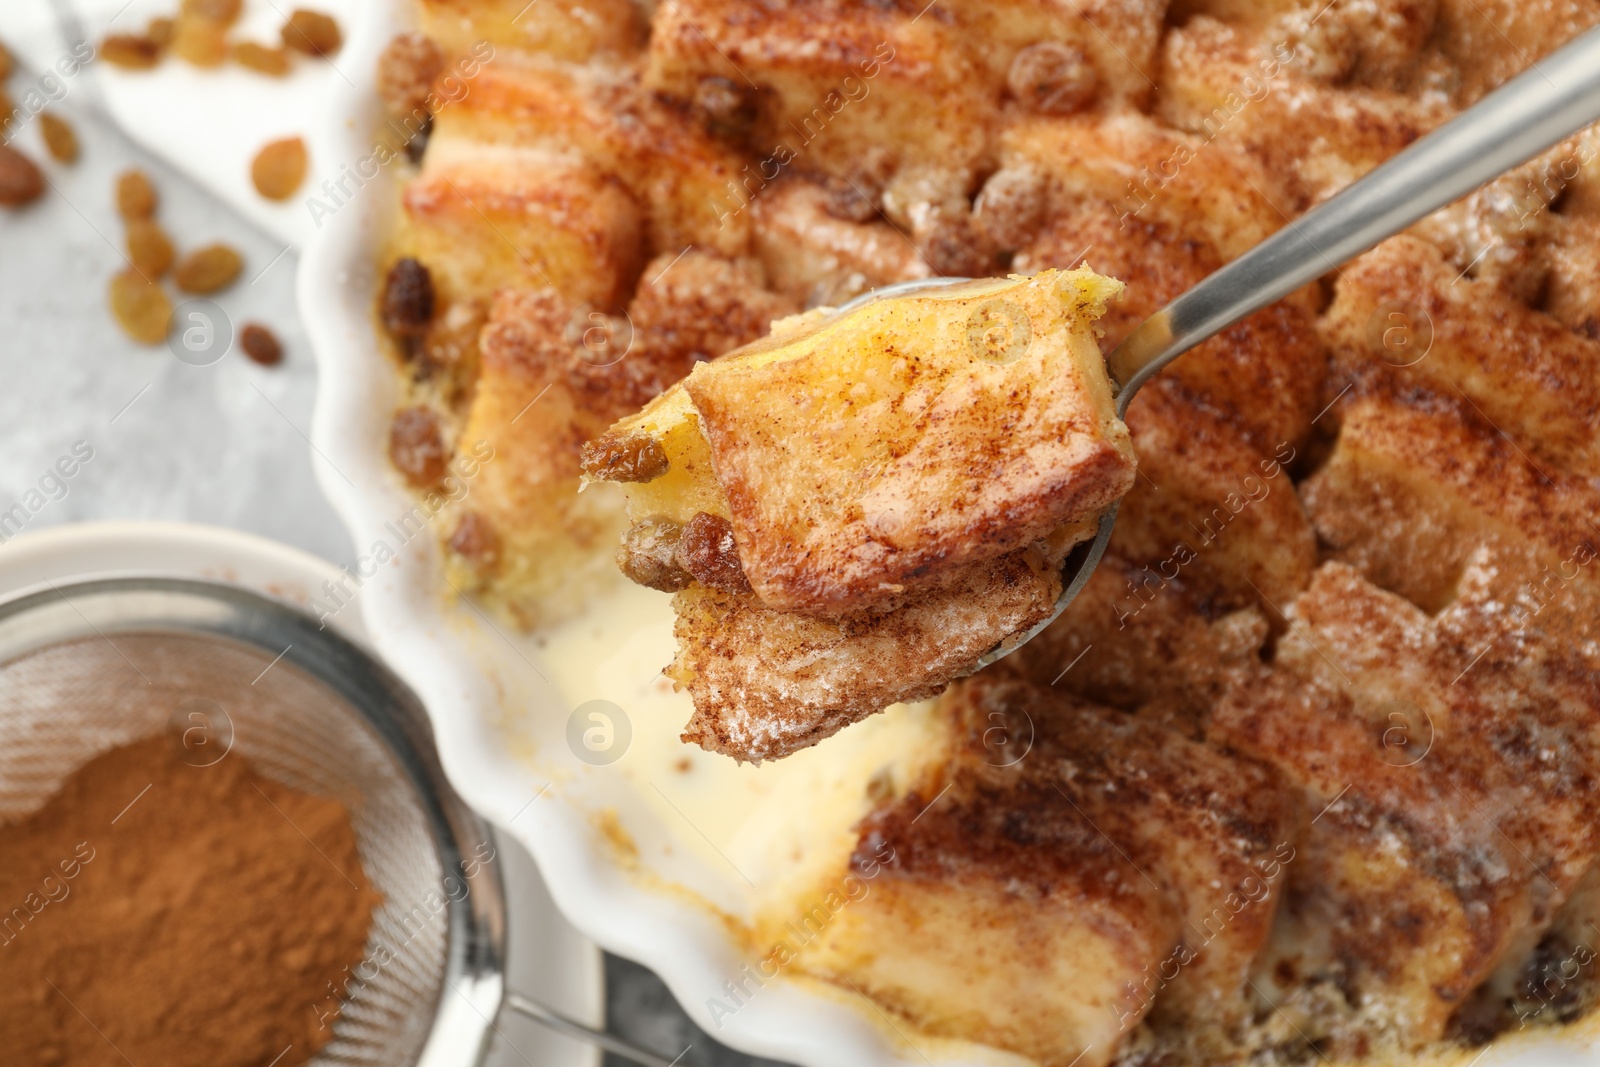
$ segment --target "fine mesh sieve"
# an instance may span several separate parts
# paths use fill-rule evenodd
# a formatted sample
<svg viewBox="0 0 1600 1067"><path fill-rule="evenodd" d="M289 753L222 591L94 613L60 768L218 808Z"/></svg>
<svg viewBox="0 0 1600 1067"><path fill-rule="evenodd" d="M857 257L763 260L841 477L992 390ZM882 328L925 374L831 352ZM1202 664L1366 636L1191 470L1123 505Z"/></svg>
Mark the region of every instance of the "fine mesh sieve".
<svg viewBox="0 0 1600 1067"><path fill-rule="evenodd" d="M501 1004L644 1064L667 1062L503 990L505 910L498 865L480 862L494 831L455 795L438 764L428 720L419 702L398 678L350 640L286 605L237 587L182 579L135 577L60 584L0 602L0 824L38 809L74 770L108 748L165 732L184 760L200 767L237 753L261 773L292 787L336 799L349 809L363 868L383 899L330 1042L313 1062L318 1065L472 1065L481 1062ZM307 991L310 1005L325 991Z"/></svg>

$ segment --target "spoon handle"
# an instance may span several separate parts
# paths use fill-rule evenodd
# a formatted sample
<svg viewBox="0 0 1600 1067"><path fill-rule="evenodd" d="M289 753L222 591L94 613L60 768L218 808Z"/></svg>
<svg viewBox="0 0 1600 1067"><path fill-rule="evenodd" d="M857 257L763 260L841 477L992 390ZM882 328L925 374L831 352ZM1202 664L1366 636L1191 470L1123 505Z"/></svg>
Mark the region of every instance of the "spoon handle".
<svg viewBox="0 0 1600 1067"><path fill-rule="evenodd" d="M1109 371L1120 387L1117 410L1123 415L1137 388L1176 357L1243 318L1328 273L1429 214L1527 160L1600 117L1600 28L1595 28L1552 53L1451 120L1199 283L1143 322L1107 358Z"/></svg>

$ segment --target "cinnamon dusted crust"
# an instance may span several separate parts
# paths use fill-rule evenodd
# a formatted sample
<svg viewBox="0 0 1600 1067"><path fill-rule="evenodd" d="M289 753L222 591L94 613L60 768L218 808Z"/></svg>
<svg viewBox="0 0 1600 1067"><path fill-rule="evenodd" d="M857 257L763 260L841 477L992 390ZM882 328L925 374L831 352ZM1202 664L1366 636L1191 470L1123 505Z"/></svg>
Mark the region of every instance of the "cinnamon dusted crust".
<svg viewBox="0 0 1600 1067"><path fill-rule="evenodd" d="M923 589L959 567L1014 551L1116 502L1132 485L1135 467L1125 428L1117 418L1092 325L1121 287L1090 272L1050 272L1025 280L986 283L870 305L750 358L734 357L698 369L684 381L728 505L745 572L763 602L773 608L823 616L877 607L892 595Z"/></svg>
<svg viewBox="0 0 1600 1067"><path fill-rule="evenodd" d="M826 923L795 966L872 997L915 1044L924 1032L990 1043L1046 1063L1341 1063L1443 1052L1583 1016L1596 1001L1600 855L1587 812L1596 810L1596 368L1600 367L1600 155L1592 130L1186 355L1143 392L1127 418L1140 473L1123 506L1108 560L1067 614L1019 655L945 696L945 746L927 780L874 793L854 864L840 863L869 890ZM493 438L497 452L437 532L447 541L457 580L525 625L539 625L612 570L610 556L627 524L567 500L585 437L669 387L697 361L765 334L771 320L931 273L1001 275L1086 263L1129 285L1104 319L1104 348L1154 308L1600 19L1596 0L676 0L643 15L625 0L533 6L499 0L421 0L449 68L473 41L488 39L497 56L435 115L432 139L403 199L393 255L417 257L433 274L439 305L425 329L396 343L412 395L439 413L445 451ZM775 753L809 743L856 714L823 714L826 687L839 681L807 657L850 625L869 638L871 623L808 620L809 630L773 626L733 583L717 527L703 519L693 553L663 535L624 546L686 602L681 683L743 692L754 716L696 718L693 741ZM842 676L877 699L923 692L916 662L863 656ZM1018 765L989 764L982 738L1022 712L1041 739ZM1024 580L958 609L1022 617L1052 594ZM519 346L500 335L553 291L569 318ZM1172 968L1193 926L1225 932L1198 960ZM1243 884L1264 846L1279 865L1269 894ZM681 527L701 514L732 523L726 499L685 499ZM634 347L615 363L593 357L632 320Z"/></svg>
<svg viewBox="0 0 1600 1067"><path fill-rule="evenodd" d="M772 609L750 594L738 595L698 586L675 594L679 655L665 673L692 695L696 709L682 740L740 759L756 762L791 755L890 705L937 695L952 678L969 672L976 660L1007 635L1023 631L1047 618L1060 592L1060 576L1045 550L1035 547L961 568L943 585L884 612L855 614L829 619Z"/></svg>

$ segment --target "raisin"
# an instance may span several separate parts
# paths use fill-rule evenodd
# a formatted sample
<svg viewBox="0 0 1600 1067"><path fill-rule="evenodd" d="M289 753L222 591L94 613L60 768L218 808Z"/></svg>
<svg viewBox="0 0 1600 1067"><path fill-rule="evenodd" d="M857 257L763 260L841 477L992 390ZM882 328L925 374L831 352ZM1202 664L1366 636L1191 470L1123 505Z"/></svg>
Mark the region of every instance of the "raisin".
<svg viewBox="0 0 1600 1067"><path fill-rule="evenodd" d="M435 308L435 294L430 272L416 258L404 257L395 262L387 274L382 299L381 315L384 325L394 336L401 337L415 335L424 329L432 319Z"/></svg>
<svg viewBox="0 0 1600 1067"><path fill-rule="evenodd" d="M124 220L147 219L153 216L157 205L157 194L148 176L140 170L131 169L118 176L116 187L116 201L119 214Z"/></svg>
<svg viewBox="0 0 1600 1067"><path fill-rule="evenodd" d="M974 223L981 234L1001 250L1013 252L1026 246L1036 237L1045 213L1047 186L1044 176L1033 167L1024 165L1000 170L990 177L979 194L974 205Z"/></svg>
<svg viewBox="0 0 1600 1067"><path fill-rule="evenodd" d="M245 355L255 363L265 366L271 366L280 363L283 356L282 347L276 336L266 327L259 324L249 323L244 326L240 336L241 347Z"/></svg>
<svg viewBox="0 0 1600 1067"><path fill-rule="evenodd" d="M499 561L501 546L499 535L489 521L475 511L465 511L447 541L449 548L468 562L481 574L491 569Z"/></svg>
<svg viewBox="0 0 1600 1067"><path fill-rule="evenodd" d="M960 215L946 215L938 220L923 238L922 251L928 262L938 274L954 277L980 277L991 273L995 266L993 250L972 223L970 216Z"/></svg>
<svg viewBox="0 0 1600 1067"><path fill-rule="evenodd" d="M256 42L245 41L234 44L232 51L233 58L240 66L274 77L284 77L290 70L289 54L284 47L270 48Z"/></svg>
<svg viewBox="0 0 1600 1067"><path fill-rule="evenodd" d="M1566 1022L1580 1014L1585 999L1584 988L1592 974L1593 955L1585 948L1555 934L1545 936L1525 963L1514 990L1521 1005L1511 1004L1512 1013L1527 1018L1553 1008L1554 1021Z"/></svg>
<svg viewBox="0 0 1600 1067"><path fill-rule="evenodd" d="M37 165L25 156L8 145L0 144L0 205L13 207L28 203L41 195L44 187L43 176Z"/></svg>
<svg viewBox="0 0 1600 1067"><path fill-rule="evenodd" d="M825 194L822 207L832 217L856 223L863 223L873 220L878 214L878 206L858 184L841 178L834 177L827 180L824 186Z"/></svg>
<svg viewBox="0 0 1600 1067"><path fill-rule="evenodd" d="M660 442L646 433L624 436L608 433L597 440L585 443L582 450L580 463L583 473L600 480L622 483L641 483L648 482L666 473L671 464Z"/></svg>
<svg viewBox="0 0 1600 1067"><path fill-rule="evenodd" d="M171 48L175 55L196 67L213 68L220 66L228 56L228 48L225 25L212 19L185 14L178 18Z"/></svg>
<svg viewBox="0 0 1600 1067"><path fill-rule="evenodd" d="M712 133L720 136L739 139L749 134L757 116L756 103L744 87L724 77L708 76L700 79L694 92L694 105L701 112L706 128Z"/></svg>
<svg viewBox="0 0 1600 1067"><path fill-rule="evenodd" d="M694 577L674 560L680 545L684 526L665 518L654 518L632 524L616 552L616 560L624 575L637 584L663 592L675 592L689 587Z"/></svg>
<svg viewBox="0 0 1600 1067"><path fill-rule="evenodd" d="M113 34L103 39L99 52L99 57L113 65L127 69L149 69L155 67L160 61L164 46L145 36L126 34Z"/></svg>
<svg viewBox="0 0 1600 1067"><path fill-rule="evenodd" d="M1014 57L1007 74L1007 84L1015 98L1029 110L1043 114L1062 115L1077 111L1090 102L1098 83L1098 75L1094 66L1082 52L1060 42L1041 42L1023 49Z"/></svg>
<svg viewBox="0 0 1600 1067"><path fill-rule="evenodd" d="M197 294L210 294L225 288L236 279L242 268L242 259L236 251L224 244L213 244L196 250L185 256L178 264L174 272L174 281L182 291Z"/></svg>
<svg viewBox="0 0 1600 1067"><path fill-rule="evenodd" d="M426 109L426 103L433 83L444 67L443 53L431 38L419 33L404 33L393 38L380 56L377 69L377 89L384 106L392 116L401 117Z"/></svg>
<svg viewBox="0 0 1600 1067"><path fill-rule="evenodd" d="M174 258L174 248L159 224L150 219L134 219L128 223L126 238L128 254L135 270L144 277L153 281L161 277L171 265Z"/></svg>
<svg viewBox="0 0 1600 1067"><path fill-rule="evenodd" d="M1449 1027L1452 1035L1468 1046L1475 1047L1486 1045L1505 1030L1514 1016L1511 1011L1506 1010L1506 1001L1483 995L1481 991L1456 1010Z"/></svg>
<svg viewBox="0 0 1600 1067"><path fill-rule="evenodd" d="M172 313L170 301L157 281L143 277L135 271L129 269L114 276L110 284L109 301L113 315L120 326L132 339L145 344L157 344L167 336Z"/></svg>
<svg viewBox="0 0 1600 1067"><path fill-rule="evenodd" d="M305 9L295 9L281 29L281 37L287 47L311 56L328 56L338 51L342 43L342 35L337 23L331 16Z"/></svg>
<svg viewBox="0 0 1600 1067"><path fill-rule="evenodd" d="M59 163L68 164L75 162L79 154L79 143L74 128L64 119L51 112L42 112L39 117L41 136L51 156Z"/></svg>
<svg viewBox="0 0 1600 1067"><path fill-rule="evenodd" d="M289 198L303 182L308 165L307 152L304 142L299 136L269 142L258 152L251 165L251 175L254 186L263 197L274 200L281 200Z"/></svg>
<svg viewBox="0 0 1600 1067"><path fill-rule="evenodd" d="M423 405L397 411L391 424L389 452L392 463L413 487L426 488L437 485L446 473L447 454L437 416L433 410Z"/></svg>
<svg viewBox="0 0 1600 1067"><path fill-rule="evenodd" d="M674 555L674 562L702 585L735 594L752 592L751 587L741 565L731 524L726 519L700 511L683 528L681 537Z"/></svg>

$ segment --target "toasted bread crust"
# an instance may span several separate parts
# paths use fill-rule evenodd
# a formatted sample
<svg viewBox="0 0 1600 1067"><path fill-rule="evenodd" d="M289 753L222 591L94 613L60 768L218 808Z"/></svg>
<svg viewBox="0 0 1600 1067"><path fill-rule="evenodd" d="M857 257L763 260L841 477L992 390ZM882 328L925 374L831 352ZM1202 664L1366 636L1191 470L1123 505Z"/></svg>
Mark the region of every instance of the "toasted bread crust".
<svg viewBox="0 0 1600 1067"><path fill-rule="evenodd" d="M736 596L698 586L676 595L678 656L666 673L693 696L696 710L682 739L747 762L778 758L815 744L843 728L894 703L917 700L939 693L952 677L971 672L978 658L1003 639L1046 619L1060 591L1060 579L1045 552L1032 548L960 569L942 586L883 613L824 619L773 610L753 596Z"/></svg>

